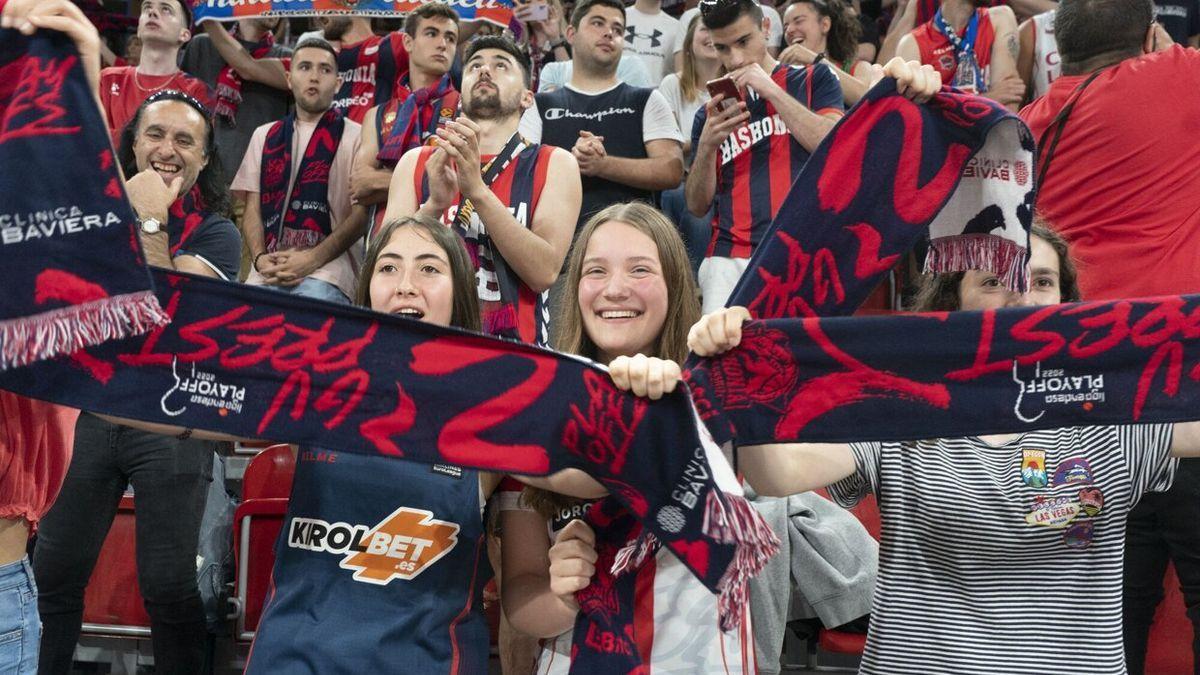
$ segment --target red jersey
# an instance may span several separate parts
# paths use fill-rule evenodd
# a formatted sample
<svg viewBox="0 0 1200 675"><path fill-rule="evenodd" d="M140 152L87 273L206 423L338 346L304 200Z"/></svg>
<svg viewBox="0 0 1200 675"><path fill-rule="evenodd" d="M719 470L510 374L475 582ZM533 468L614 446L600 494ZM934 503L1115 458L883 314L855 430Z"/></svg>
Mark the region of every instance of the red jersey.
<svg viewBox="0 0 1200 675"><path fill-rule="evenodd" d="M549 332L548 292L537 293L527 286L505 262L488 235L485 225L476 211L471 213L467 228L456 227L475 263L483 332L542 346L548 346ZM528 145L519 152L490 185L490 189L509 209L520 226L530 227L541 196L554 146ZM414 171L414 188L420 204L430 197L425 165L435 148L426 146L421 149ZM460 194L453 205L442 216L442 221L449 226L456 223ZM485 166L493 157L484 155L481 160Z"/></svg>
<svg viewBox="0 0 1200 675"><path fill-rule="evenodd" d="M932 19L919 25L911 33L918 45L921 63L930 65L941 74L943 83L951 84L957 69L957 60L954 48L948 39L934 24ZM995 40L995 31L987 8L980 8L975 10L979 19L974 49L976 60L980 68L984 82L988 82L991 53ZM965 33L965 26L954 28L960 37Z"/></svg>
<svg viewBox="0 0 1200 675"><path fill-rule="evenodd" d="M1085 299L1093 300L1200 292L1200 178L1200 144L1195 142L1200 114L1200 51L1176 45L1165 51L1125 60L1101 73L1080 95L1067 119L1044 182L1039 187L1037 210L1072 243L1072 254L1082 263L1078 278ZM1063 76L1051 83L1048 92L1020 112L1043 154L1055 131L1050 125L1087 75ZM1039 168L1046 159L1039 155Z"/></svg>
<svg viewBox="0 0 1200 675"><path fill-rule="evenodd" d="M749 90L745 99L750 118L723 141L716 155L717 183L713 203L713 234L707 254L711 257L749 258L767 230L809 154L793 137L771 103ZM839 82L828 67L796 67L779 64L772 73L771 78L793 97L817 114L844 111L844 102ZM697 147L706 119L705 108L700 108L692 128L692 147Z"/></svg>
<svg viewBox="0 0 1200 675"><path fill-rule="evenodd" d="M408 71L408 57L399 32L394 32L384 36L373 36L357 43L342 46L338 53L337 64L343 83L333 100L333 107L342 110L349 119L361 124L367 111L373 106L385 103L393 97L399 78Z"/></svg>
<svg viewBox="0 0 1200 675"><path fill-rule="evenodd" d="M181 71L164 76L138 74L135 66L103 68L100 75L100 99L105 111L106 121L112 138L118 143L121 132L141 104L152 94L162 90L178 90L197 99L210 108L213 102L212 92L206 83Z"/></svg>

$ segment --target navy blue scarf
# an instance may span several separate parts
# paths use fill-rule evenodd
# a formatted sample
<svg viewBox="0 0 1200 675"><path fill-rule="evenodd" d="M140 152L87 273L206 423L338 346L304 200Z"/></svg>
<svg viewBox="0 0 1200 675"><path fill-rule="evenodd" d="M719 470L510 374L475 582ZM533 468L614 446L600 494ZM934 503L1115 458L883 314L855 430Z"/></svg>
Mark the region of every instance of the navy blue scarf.
<svg viewBox="0 0 1200 675"><path fill-rule="evenodd" d="M109 340L142 333L166 320L154 297L137 240L137 219L129 206L108 138L92 132L102 120L71 40L58 34L28 38L13 30L0 30L0 247L5 281L0 297L0 371Z"/></svg>
<svg viewBox="0 0 1200 675"><path fill-rule="evenodd" d="M260 181L260 201L266 251L272 252L290 249L311 249L332 233L332 218L328 201L330 172L344 129L344 117L335 109L330 109L320 119L308 143L298 168L294 184L289 193L293 161L292 148L297 119L294 112L277 122L268 130L264 145Z"/></svg>

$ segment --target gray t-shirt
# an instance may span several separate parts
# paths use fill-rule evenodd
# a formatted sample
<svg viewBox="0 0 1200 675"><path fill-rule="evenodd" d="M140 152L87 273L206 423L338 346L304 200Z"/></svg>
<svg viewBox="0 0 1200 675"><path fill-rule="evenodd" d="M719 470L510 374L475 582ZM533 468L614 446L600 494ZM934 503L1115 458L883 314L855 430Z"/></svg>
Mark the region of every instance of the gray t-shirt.
<svg viewBox="0 0 1200 675"><path fill-rule="evenodd" d="M243 99L239 106L235 125L231 126L219 118L216 123L216 136L217 152L227 181L232 179L241 163L252 134L258 126L284 117L288 111L291 97L289 92L258 83L244 81L241 92ZM217 76L226 65L207 34L196 35L186 46L181 55L181 69L203 81L216 90ZM275 44L267 55L272 58L284 58L291 55L291 50ZM248 51L254 48L255 44L251 42L241 41Z"/></svg>

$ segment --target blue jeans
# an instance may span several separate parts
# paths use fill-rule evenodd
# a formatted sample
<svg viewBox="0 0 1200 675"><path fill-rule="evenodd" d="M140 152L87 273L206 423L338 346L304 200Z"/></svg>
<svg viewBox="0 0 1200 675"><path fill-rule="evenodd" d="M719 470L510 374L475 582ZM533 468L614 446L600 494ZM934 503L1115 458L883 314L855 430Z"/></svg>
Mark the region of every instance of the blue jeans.
<svg viewBox="0 0 1200 675"><path fill-rule="evenodd" d="M661 210L676 224L685 244L692 267L693 276L697 275L700 264L705 257L712 234L712 210L700 217L695 216L687 209L683 185L661 193Z"/></svg>
<svg viewBox="0 0 1200 675"><path fill-rule="evenodd" d="M32 569L27 558L0 566L0 674L32 675L36 673L41 626L37 610L37 590Z"/></svg>
<svg viewBox="0 0 1200 675"><path fill-rule="evenodd" d="M308 277L295 287L277 286L268 286L268 287L295 295L342 304L350 304L350 300L336 285L314 278Z"/></svg>

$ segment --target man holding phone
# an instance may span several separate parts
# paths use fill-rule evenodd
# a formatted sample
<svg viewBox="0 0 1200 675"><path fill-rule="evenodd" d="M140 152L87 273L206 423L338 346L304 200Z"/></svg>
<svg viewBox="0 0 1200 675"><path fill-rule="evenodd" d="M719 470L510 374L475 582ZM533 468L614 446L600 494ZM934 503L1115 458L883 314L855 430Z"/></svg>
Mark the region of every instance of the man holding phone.
<svg viewBox="0 0 1200 675"><path fill-rule="evenodd" d="M801 168L845 110L840 84L829 68L784 66L767 51L767 22L754 0L702 0L700 6L702 18L728 76L708 83L713 99L697 113L693 129L694 161L684 189L689 211L700 217L714 207L712 240L698 274L706 314L723 306Z"/></svg>

